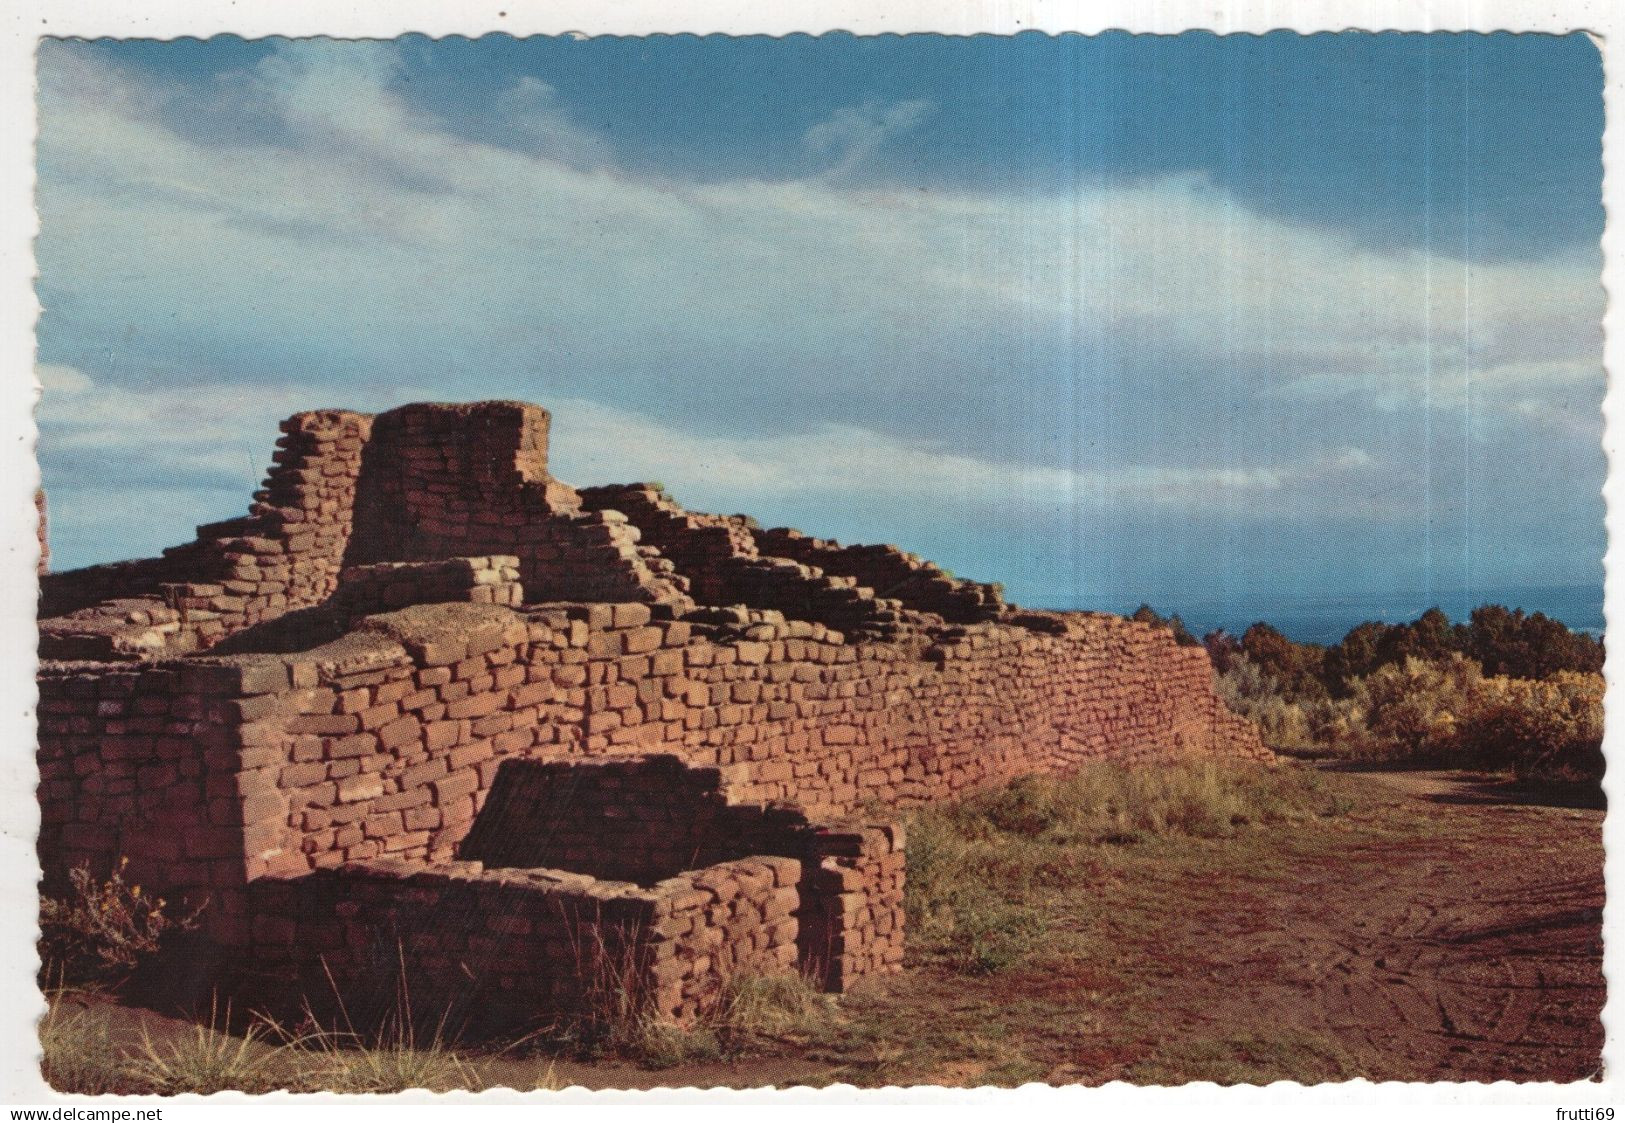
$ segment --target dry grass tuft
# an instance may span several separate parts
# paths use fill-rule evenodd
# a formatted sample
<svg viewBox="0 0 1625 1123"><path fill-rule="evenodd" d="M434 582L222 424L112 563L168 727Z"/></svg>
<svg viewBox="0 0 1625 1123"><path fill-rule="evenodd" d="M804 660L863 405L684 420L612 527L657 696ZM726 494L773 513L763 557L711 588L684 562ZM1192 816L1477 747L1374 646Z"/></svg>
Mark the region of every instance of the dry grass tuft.
<svg viewBox="0 0 1625 1123"><path fill-rule="evenodd" d="M913 817L909 832L906 904L912 948L968 974L996 973L1015 967L1042 941L1045 927L1044 898L1055 886L1074 882L1092 847L1132 845L1169 837L1222 838L1256 826L1346 814L1348 802L1324 790L1318 777L1300 770L1206 761L1156 766L1093 765L1067 776L1026 778L953 804L925 809Z"/></svg>

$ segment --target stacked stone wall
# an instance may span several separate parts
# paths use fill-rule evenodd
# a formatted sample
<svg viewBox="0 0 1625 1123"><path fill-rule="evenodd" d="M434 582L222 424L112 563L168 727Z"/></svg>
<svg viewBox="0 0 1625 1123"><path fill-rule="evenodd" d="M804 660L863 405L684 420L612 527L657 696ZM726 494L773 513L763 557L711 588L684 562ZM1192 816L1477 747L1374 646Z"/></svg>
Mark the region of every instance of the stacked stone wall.
<svg viewBox="0 0 1625 1123"><path fill-rule="evenodd" d="M214 882L180 866L194 852L185 832L153 831L152 813L194 818L209 825L194 841L231 859L241 878L309 871L382 856L427 860L453 857L506 758L668 752L697 765L737 765L729 789L753 803L791 799L818 816L847 814L871 802L906 807L1030 773L1061 770L1095 759L1135 760L1203 753L1265 755L1250 727L1227 713L1210 688L1211 670L1200 650L1178 648L1166 631L1109 617L1081 618L1054 636L996 624L967 627L952 641L860 644L799 620L750 624L746 640L721 627L655 620L646 605L571 605L517 612L493 606L448 603L373 617L349 636L309 652L163 663L123 672L102 666L46 665L41 675L42 850L51 869L87 860L104 867L119 853L166 861L152 875L168 885Z"/></svg>
<svg viewBox="0 0 1625 1123"><path fill-rule="evenodd" d="M640 532L640 541L656 548L674 567L694 600L703 605L725 605L738 603L731 577L738 563L758 557L748 520L743 516L720 516L687 511L651 483L583 488L579 492L584 508L595 511L613 510L625 516Z"/></svg>
<svg viewBox="0 0 1625 1123"><path fill-rule="evenodd" d="M784 853L788 838L807 823L804 816L787 811L766 820L760 805L741 807L728 804L728 776L722 768L687 767L674 754L612 761L508 761L501 766L472 830L459 847L459 856L492 866L557 868L646 885L684 871L756 854Z"/></svg>
<svg viewBox="0 0 1625 1123"><path fill-rule="evenodd" d="M828 991L843 991L861 977L900 971L904 956L905 916L904 912L905 834L898 824L822 832L804 872L799 935L801 965Z"/></svg>
<svg viewBox="0 0 1625 1123"><path fill-rule="evenodd" d="M350 563L433 560L455 556L500 553L519 557L522 581L536 599L661 602L683 599L654 552L639 550L637 530L613 513L582 511L577 492L546 474L547 412L525 403L489 402L466 406L410 405L378 416L361 471L361 498L348 559Z"/></svg>
<svg viewBox="0 0 1625 1123"><path fill-rule="evenodd" d="M356 860L305 877L267 876L250 887L253 921L247 949L263 990L302 995L316 982L361 999L409 994L433 1016L478 1017L484 1029L514 1030L558 1017L605 1017L633 1008L684 1020L715 1004L735 976L800 970L831 989L843 989L862 976L897 970L902 958L902 836L900 827L812 823L794 808L729 804L722 769L686 766L669 756L572 762L509 762L461 857L429 863L384 859ZM577 831L580 815L560 823L561 794L611 818L594 846L554 861L509 841ZM714 807L699 845L686 850L659 828L684 813L670 798L678 790ZM636 868L642 885L623 879L625 853L664 851Z"/></svg>
<svg viewBox="0 0 1625 1123"><path fill-rule="evenodd" d="M341 583L333 599L334 607L350 617L377 614L413 605L462 602L519 607L524 599L517 557L494 555L470 557L454 557L439 561L417 562L392 562L346 568L341 574Z"/></svg>
<svg viewBox="0 0 1625 1123"><path fill-rule="evenodd" d="M162 557L49 574L41 579L41 655L49 658L147 658L206 649L233 633L293 610L322 603L335 592L351 529L356 477L373 418L341 410L300 413L284 421L273 466L247 517L200 526L195 542L165 551Z"/></svg>

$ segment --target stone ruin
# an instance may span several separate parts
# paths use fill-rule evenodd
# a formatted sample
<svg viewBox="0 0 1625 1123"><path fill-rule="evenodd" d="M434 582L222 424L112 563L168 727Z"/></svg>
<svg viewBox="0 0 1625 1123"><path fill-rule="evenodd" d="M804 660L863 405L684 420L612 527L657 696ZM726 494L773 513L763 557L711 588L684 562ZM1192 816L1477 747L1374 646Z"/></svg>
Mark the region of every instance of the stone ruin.
<svg viewBox="0 0 1625 1123"><path fill-rule="evenodd" d="M39 850L48 892L79 864L101 873L127 859L126 877L177 901L204 902L197 959L210 980L262 994L395 994L404 976L416 1003L488 1029L511 1029L592 1011L613 991L673 1019L691 1018L734 972L802 970L830 990L901 967L904 840L896 810L1096 759L1150 761L1199 754L1268 759L1254 729L1219 701L1205 651L1176 645L1169 631L1102 614L1028 611L893 546L846 546L738 517L687 512L654 484L572 488L547 473L548 412L524 403L414 404L374 416L329 409L292 416L248 516L199 527L197 539L153 558L43 575L39 632Z"/></svg>

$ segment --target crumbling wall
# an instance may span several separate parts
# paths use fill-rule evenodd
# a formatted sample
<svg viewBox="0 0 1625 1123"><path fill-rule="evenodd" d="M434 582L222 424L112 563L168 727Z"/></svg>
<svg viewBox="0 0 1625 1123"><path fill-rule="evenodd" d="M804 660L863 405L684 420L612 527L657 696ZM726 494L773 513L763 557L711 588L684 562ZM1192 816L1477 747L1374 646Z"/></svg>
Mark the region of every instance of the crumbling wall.
<svg viewBox="0 0 1625 1123"><path fill-rule="evenodd" d="M521 580L536 599L658 602L683 600L681 591L651 565L659 555L640 551L637 531L621 517L583 510L575 490L547 475L548 414L538 407L518 402L485 402L462 406L410 405L378 415L361 470L355 530L348 555L348 563L433 560L453 556L498 553L516 555L520 559Z"/></svg>
<svg viewBox="0 0 1625 1123"><path fill-rule="evenodd" d="M731 578L736 563L759 556L747 519L743 516L721 516L686 511L657 486L649 483L582 488L579 493L584 508L595 511L613 510L625 516L639 531L641 541L658 549L684 581L692 598L699 604L724 605L739 603Z"/></svg>
<svg viewBox="0 0 1625 1123"><path fill-rule="evenodd" d="M628 519L644 540L656 546L700 604L719 606L747 605L871 638L890 637L904 619L902 602L882 597L850 575L831 573L787 556L762 556L751 520L743 516L725 516L688 512L652 484L586 488L580 493L587 508Z"/></svg>
<svg viewBox="0 0 1625 1123"><path fill-rule="evenodd" d="M890 545L841 546L835 542L811 537L789 527L753 532L756 545L762 555L787 558L837 576L848 577L882 597L894 599L907 608L937 615L951 623L970 623L997 619L1008 609L999 586L957 579L935 564Z"/></svg>
<svg viewBox="0 0 1625 1123"><path fill-rule="evenodd" d="M320 604L334 592L351 529L356 477L373 418L366 415L330 410L297 414L283 422L273 466L247 517L200 526L195 542L164 551L163 557L47 574L41 580L41 656L57 658L146 658L205 649L228 635L294 609Z"/></svg>

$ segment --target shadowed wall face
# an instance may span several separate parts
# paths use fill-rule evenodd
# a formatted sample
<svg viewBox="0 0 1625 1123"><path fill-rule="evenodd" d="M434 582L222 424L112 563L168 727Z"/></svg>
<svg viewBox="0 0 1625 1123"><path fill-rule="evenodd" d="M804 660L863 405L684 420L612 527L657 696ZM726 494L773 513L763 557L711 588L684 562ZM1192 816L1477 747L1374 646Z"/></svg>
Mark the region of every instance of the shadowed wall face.
<svg viewBox="0 0 1625 1123"><path fill-rule="evenodd" d="M406 406L379 416L362 459L357 486L355 521L346 564L428 560L479 553L466 548L471 541L513 540L524 522L522 493L528 483L546 490L549 414L538 406L512 402L485 402L462 405L428 404Z"/></svg>

